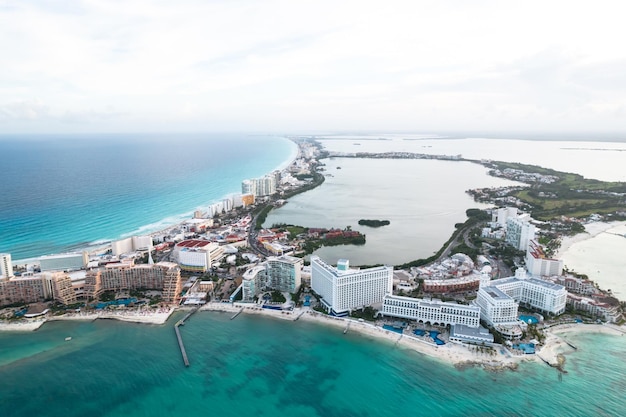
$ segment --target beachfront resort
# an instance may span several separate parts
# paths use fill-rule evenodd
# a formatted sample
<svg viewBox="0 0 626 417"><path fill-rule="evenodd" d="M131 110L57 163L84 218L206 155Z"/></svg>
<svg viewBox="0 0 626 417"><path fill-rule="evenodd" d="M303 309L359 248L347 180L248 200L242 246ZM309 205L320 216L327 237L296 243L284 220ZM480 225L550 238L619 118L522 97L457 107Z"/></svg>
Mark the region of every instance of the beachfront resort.
<svg viewBox="0 0 626 417"><path fill-rule="evenodd" d="M298 140L299 156L285 169L257 178L242 180L241 192L195 212L192 219L149 235L128 237L91 250L13 262L10 254L0 254L0 328L22 330L35 327L50 319L82 319L109 318L163 324L175 309L188 308L264 314L281 318L314 320L342 327L344 334L352 330L397 341L424 353L447 358L456 363L465 361L473 345L489 348L501 363L509 363L534 352L553 365L556 359L542 330L556 323L596 322L617 323L623 320L621 303L583 277L565 273L563 265L540 241L539 222L516 207L498 207L485 212L479 235L490 242L481 252L445 254L424 264L403 267L384 265L360 268L351 266L349 259L323 259L310 253L320 245L350 244L351 239L366 239L361 233L345 229L304 228L286 225L270 229L261 228L268 211L287 202L288 197L323 182L320 160L324 153L314 141ZM496 244L508 246L516 254L514 264L508 265L487 249Z"/></svg>

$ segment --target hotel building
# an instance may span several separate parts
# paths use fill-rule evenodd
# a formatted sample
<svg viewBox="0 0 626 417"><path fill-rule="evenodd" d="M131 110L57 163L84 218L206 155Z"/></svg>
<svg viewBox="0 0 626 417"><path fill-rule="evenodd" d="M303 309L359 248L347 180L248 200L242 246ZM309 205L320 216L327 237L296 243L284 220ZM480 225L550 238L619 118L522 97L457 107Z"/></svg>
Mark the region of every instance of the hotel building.
<svg viewBox="0 0 626 417"><path fill-rule="evenodd" d="M263 291L268 289L292 293L297 292L301 285L301 272L304 261L300 258L288 256L281 256L279 257L271 257L265 262L246 271L243 276L242 285L242 300L248 302L254 301L256 297Z"/></svg>
<svg viewBox="0 0 626 417"><path fill-rule="evenodd" d="M40 268L41 271L73 271L83 269L88 265L89 259L87 251L82 253L76 253L55 255L43 256L39 258Z"/></svg>
<svg viewBox="0 0 626 417"><path fill-rule="evenodd" d="M203 273L210 269L213 263L222 258L224 254L224 249L216 243L204 240L185 240L175 245L172 253L173 257L179 264L182 270L192 272L198 272Z"/></svg>
<svg viewBox="0 0 626 417"><path fill-rule="evenodd" d="M474 328L478 328L480 324L480 307L473 305L465 305L437 300L419 299L388 294L384 296L382 310L382 315L408 319L423 323L442 326L459 324Z"/></svg>
<svg viewBox="0 0 626 417"><path fill-rule="evenodd" d="M521 330L519 326L522 322L518 320L518 302L530 307L539 310L545 313L557 315L562 314L565 310L567 298L567 292L563 286L534 278L528 278L524 270L518 269L515 276L491 281L487 284L481 285L474 304L481 308L481 319L490 326L495 328L507 338L516 338L521 336Z"/></svg>
<svg viewBox="0 0 626 417"><path fill-rule="evenodd" d="M3 253L1 254L0 255L0 278L9 278L13 277L13 268L12 264L11 255L7 253Z"/></svg>
<svg viewBox="0 0 626 417"><path fill-rule="evenodd" d="M349 261L344 259L339 260L336 267L327 264L316 256L311 256L311 287L321 298L321 303L331 314L340 315L345 315L351 310L382 302L385 296L392 293L393 281L393 267L385 266L370 268L362 270L349 268Z"/></svg>
<svg viewBox="0 0 626 417"><path fill-rule="evenodd" d="M278 182L275 175L269 174L263 177L254 179L247 179L242 182L242 194L252 194L258 197L270 195L275 194L277 190L277 186Z"/></svg>
<svg viewBox="0 0 626 417"><path fill-rule="evenodd" d="M565 310L567 296L567 292L564 286L535 278L528 278L524 269L517 269L515 277L504 278L496 280L490 281L489 285L496 287L519 303L548 314L557 315L562 314Z"/></svg>
<svg viewBox="0 0 626 417"><path fill-rule="evenodd" d="M506 237L505 239L506 243L522 251L526 251L531 240L535 239L536 229L529 221L530 217L527 215L514 218L508 218L506 222Z"/></svg>
<svg viewBox="0 0 626 417"><path fill-rule="evenodd" d="M526 268L529 274L533 276L554 276L561 275L563 268L563 262L562 260L547 258L541 245L535 240L531 240L529 243L526 255Z"/></svg>
<svg viewBox="0 0 626 417"><path fill-rule="evenodd" d="M71 304L76 302L76 296L72 284L71 278L65 273L58 272L56 273L45 273L34 275L27 275L4 280L0 281L0 305L6 305L16 303L33 303L52 299L66 305Z"/></svg>
<svg viewBox="0 0 626 417"><path fill-rule="evenodd" d="M475 303L480 309L481 318L488 326L493 327L500 325L518 325L518 303L512 298L495 286L484 286L479 289Z"/></svg>
<svg viewBox="0 0 626 417"><path fill-rule="evenodd" d="M100 296L104 291L111 290L118 292L139 289L150 289L162 291L162 297L165 302L172 303L178 303L183 286L179 265L169 262L160 262L152 265L145 264L135 265L128 263L107 264L103 269L89 271L85 278L85 294L88 299L94 299Z"/></svg>

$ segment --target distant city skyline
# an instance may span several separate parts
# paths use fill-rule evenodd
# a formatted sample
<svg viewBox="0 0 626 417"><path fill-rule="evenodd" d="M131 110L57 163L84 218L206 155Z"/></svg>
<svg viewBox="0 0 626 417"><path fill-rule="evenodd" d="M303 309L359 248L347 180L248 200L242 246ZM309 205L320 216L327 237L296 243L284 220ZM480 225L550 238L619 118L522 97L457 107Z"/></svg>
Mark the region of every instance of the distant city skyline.
<svg viewBox="0 0 626 417"><path fill-rule="evenodd" d="M108 1L0 1L0 134L32 133L253 131L258 132L370 132L375 131L432 133L447 132L506 132L558 134L598 133L614 137L626 134L626 50L620 45L626 34L622 19L622 4L616 0L593 3L579 1L525 2L332 1L215 1L187 0L175 3L131 0L120 3Z"/></svg>

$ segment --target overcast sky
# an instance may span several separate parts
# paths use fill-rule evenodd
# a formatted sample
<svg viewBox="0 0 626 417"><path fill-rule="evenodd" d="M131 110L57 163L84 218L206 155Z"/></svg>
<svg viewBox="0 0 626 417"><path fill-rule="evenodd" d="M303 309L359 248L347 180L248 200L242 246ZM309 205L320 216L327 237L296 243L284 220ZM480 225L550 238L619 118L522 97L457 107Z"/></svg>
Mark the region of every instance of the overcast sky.
<svg viewBox="0 0 626 417"><path fill-rule="evenodd" d="M164 1L132 0L0 0L0 133L41 132L228 131L297 132L326 131L402 131L423 132L460 131L563 132L626 132L626 4L622 1L356 1L168 0Z"/></svg>

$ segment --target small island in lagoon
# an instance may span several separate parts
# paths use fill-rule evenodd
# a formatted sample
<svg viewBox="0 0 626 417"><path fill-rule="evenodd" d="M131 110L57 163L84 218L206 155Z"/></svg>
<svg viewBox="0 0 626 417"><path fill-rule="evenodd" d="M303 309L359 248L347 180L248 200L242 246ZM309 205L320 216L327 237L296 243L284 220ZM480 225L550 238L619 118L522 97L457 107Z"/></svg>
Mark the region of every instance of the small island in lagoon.
<svg viewBox="0 0 626 417"><path fill-rule="evenodd" d="M376 220L364 219L360 219L358 222L359 225L362 225L372 227L379 227L386 226L390 224L390 220Z"/></svg>

